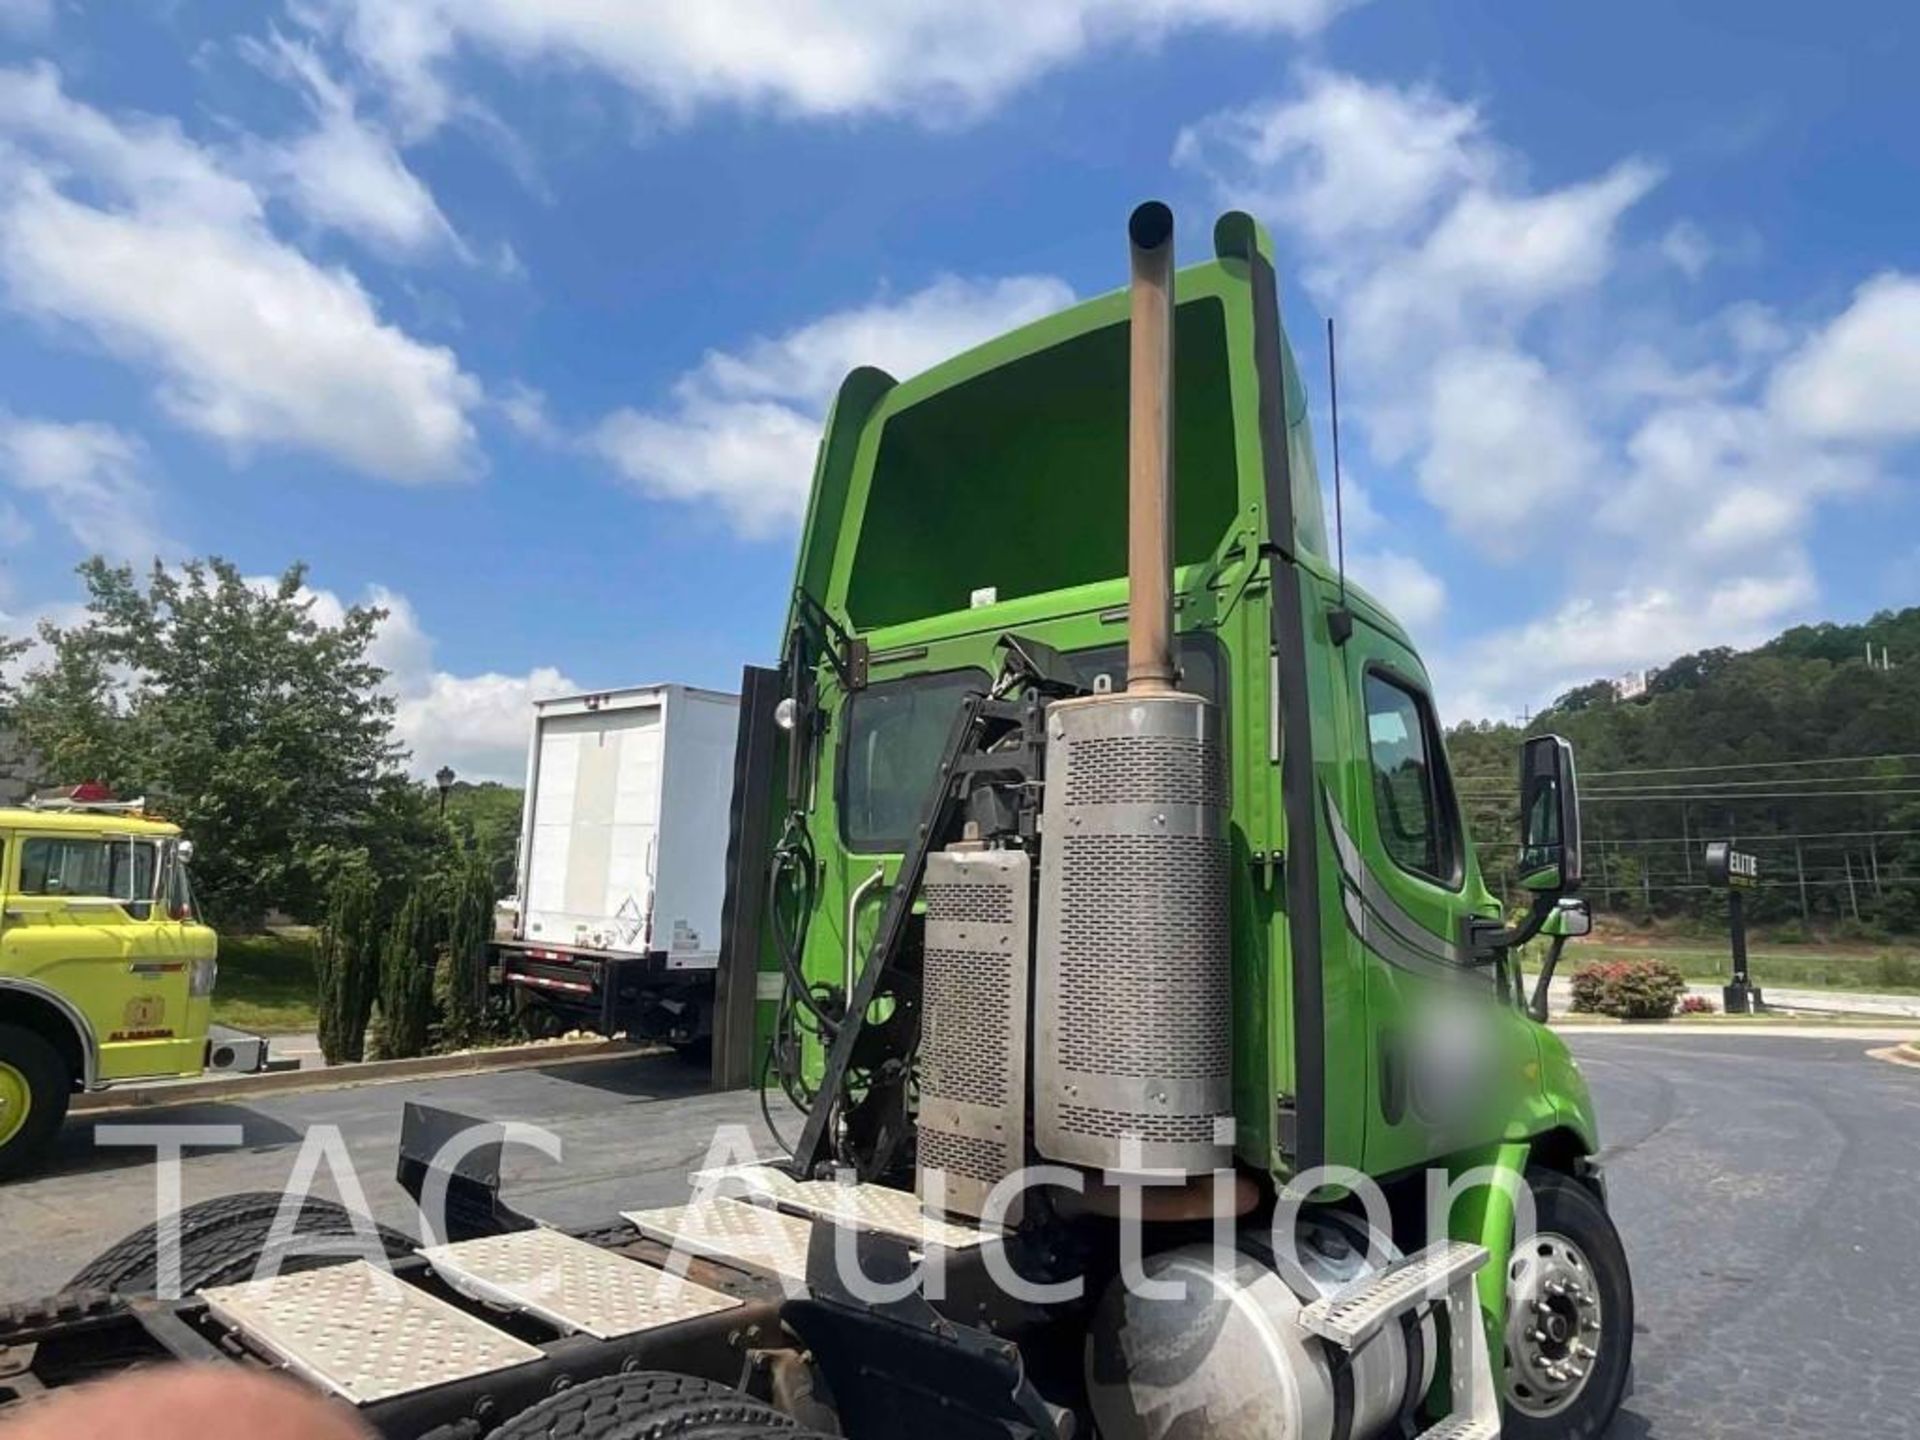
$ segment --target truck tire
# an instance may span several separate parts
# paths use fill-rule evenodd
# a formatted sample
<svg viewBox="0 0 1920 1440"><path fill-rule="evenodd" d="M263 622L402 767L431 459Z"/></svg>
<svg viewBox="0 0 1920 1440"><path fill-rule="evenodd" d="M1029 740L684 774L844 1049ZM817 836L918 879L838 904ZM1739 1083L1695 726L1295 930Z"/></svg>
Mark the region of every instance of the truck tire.
<svg viewBox="0 0 1920 1440"><path fill-rule="evenodd" d="M1510 1257L1502 1433L1510 1440L1592 1440L1606 1432L1625 1394L1631 1370L1634 1321L1632 1284L1624 1248L1606 1209L1587 1187L1558 1172L1535 1170L1527 1173L1535 1203L1535 1231Z"/></svg>
<svg viewBox="0 0 1920 1440"><path fill-rule="evenodd" d="M22 1175L37 1165L53 1142L66 1115L75 1079L57 1049L39 1033L14 1024L0 1024L0 1181Z"/></svg>
<svg viewBox="0 0 1920 1440"><path fill-rule="evenodd" d="M748 1436L803 1440L792 1419L732 1387L695 1377L667 1372L634 1372L608 1376L568 1388L519 1412L494 1431L489 1440L666 1440L670 1437L709 1440Z"/></svg>
<svg viewBox="0 0 1920 1440"><path fill-rule="evenodd" d="M280 1192L246 1192L193 1203L179 1211L182 1293L250 1278L264 1252L282 1199ZM157 1284L157 1224L150 1224L130 1234L81 1268L68 1283L67 1289L115 1290L123 1294L152 1294ZM332 1201L308 1196L294 1225L297 1236L326 1239L352 1237L357 1233L350 1212ZM352 1260L353 1254L291 1255L280 1268L289 1273ZM384 1226L375 1226L387 1259L409 1256L415 1243L408 1237Z"/></svg>

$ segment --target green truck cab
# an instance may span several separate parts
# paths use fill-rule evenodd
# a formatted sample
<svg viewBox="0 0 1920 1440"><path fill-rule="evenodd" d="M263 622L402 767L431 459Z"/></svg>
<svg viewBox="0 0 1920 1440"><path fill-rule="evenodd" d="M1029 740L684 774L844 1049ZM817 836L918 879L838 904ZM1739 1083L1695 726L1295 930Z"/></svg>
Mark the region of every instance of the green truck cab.
<svg viewBox="0 0 1920 1440"><path fill-rule="evenodd" d="M215 933L198 917L187 873L191 849L176 825L121 807L79 801L60 807L0 809L0 1177L20 1173L42 1154L62 1123L72 1094L131 1080L199 1075L207 1062L211 999L217 970Z"/></svg>
<svg viewBox="0 0 1920 1440"><path fill-rule="evenodd" d="M1632 1288L1598 1171L1599 1126L1580 1070L1526 993L1520 944L1580 927L1578 808L1571 750L1552 736L1530 742L1521 760L1528 915L1510 925L1487 884L1453 787L1429 674L1405 628L1340 570L1328 539L1304 388L1280 319L1270 237L1251 216L1229 212L1214 227L1212 259L1170 275L1165 370L1166 528L1146 546L1168 573L1175 689L1211 702L1223 759L1214 849L1154 860L1153 835L1105 838L1119 872L1019 870L1011 908L942 910L974 847L1007 854L1065 848L1050 794L1082 784L1053 751L1018 783L1049 792L1044 815L1017 822L1019 797L981 804L954 726L972 697L1045 693L1052 714L1123 693L1130 671L1131 598L1141 593L1138 492L1129 493L1141 413L1140 286L1091 299L902 381L868 368L846 377L827 423L803 534L780 682L786 809L772 818L770 939L761 946L758 1028L772 1081L812 1114L793 1164L906 1186L916 1131L922 1196L931 1154L990 1185L1003 1164L1084 1157L1130 1126L1152 1154L1205 1154L1205 1125L1229 1139L1212 1162L1253 1187L1259 1217L1305 1178L1317 1200L1367 1182L1388 1197L1396 1232L1415 1233L1419 1177L1438 1172L1459 1184L1444 1231L1486 1252L1476 1280L1494 1388L1509 1434L1599 1434L1624 1392L1631 1350ZM1105 936L1034 941L1030 974L938 959L987 913L1042 930L1051 905L1061 931L1108 916ZM1123 1434L1158 1434L1144 1391L1109 1399L1100 1423ZM1545 1240L1516 1251L1514 1209L1522 1190ZM1048 1148L1062 1115L1082 1117L1082 1141ZM1093 1071L1104 1094L1135 1097L1088 1115ZM1225 869L1205 906L1187 901L1208 886L1215 852ZM1153 794L1165 778L1150 760L1136 778ZM986 747L1008 753L1021 743L1004 726ZM1489 1405L1456 1391L1455 1419ZM1125 1325L1154 1334L1156 1321L1127 1309ZM1222 1071L1211 1099L1199 1099L1209 1065Z"/></svg>

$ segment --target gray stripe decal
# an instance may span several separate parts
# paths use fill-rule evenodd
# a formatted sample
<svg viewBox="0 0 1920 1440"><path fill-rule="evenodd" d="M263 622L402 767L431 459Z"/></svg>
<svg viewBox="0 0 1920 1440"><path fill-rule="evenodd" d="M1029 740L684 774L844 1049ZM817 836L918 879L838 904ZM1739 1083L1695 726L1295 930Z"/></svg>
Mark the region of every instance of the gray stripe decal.
<svg viewBox="0 0 1920 1440"><path fill-rule="evenodd" d="M1359 896L1351 888L1343 891L1343 901L1350 928L1368 949L1383 961L1397 968L1431 979L1457 979L1460 973L1457 968L1405 947L1392 932L1376 922L1363 907Z"/></svg>
<svg viewBox="0 0 1920 1440"><path fill-rule="evenodd" d="M1381 921L1381 927L1404 947L1437 964L1458 967L1465 963L1458 946L1435 934L1406 912L1385 889L1364 863L1330 794L1323 789L1323 800L1329 826L1346 881L1365 899L1368 908Z"/></svg>

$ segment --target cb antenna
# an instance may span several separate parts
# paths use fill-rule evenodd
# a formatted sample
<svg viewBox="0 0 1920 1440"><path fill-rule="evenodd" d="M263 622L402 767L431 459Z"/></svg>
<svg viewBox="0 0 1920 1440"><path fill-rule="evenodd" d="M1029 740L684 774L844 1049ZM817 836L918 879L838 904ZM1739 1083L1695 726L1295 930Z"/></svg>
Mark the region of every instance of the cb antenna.
<svg viewBox="0 0 1920 1440"><path fill-rule="evenodd" d="M1338 607L1329 617L1329 631L1335 645L1343 645L1352 632L1353 620L1348 606L1344 554L1344 517L1338 410L1335 323L1330 315L1326 320L1331 434L1335 493L1337 570L1339 601Z"/></svg>

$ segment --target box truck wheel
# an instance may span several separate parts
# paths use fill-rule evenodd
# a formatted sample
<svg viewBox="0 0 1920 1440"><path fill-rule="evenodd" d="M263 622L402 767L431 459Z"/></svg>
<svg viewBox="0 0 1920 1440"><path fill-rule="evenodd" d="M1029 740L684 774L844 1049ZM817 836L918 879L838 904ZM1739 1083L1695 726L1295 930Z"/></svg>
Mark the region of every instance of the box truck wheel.
<svg viewBox="0 0 1920 1440"><path fill-rule="evenodd" d="M246 1192L193 1203L179 1211L181 1293L251 1278L268 1245L283 1198L280 1192ZM125 1237L80 1269L64 1288L114 1290L124 1294L152 1294L158 1282L157 1224L149 1224ZM332 1201L308 1196L292 1223L294 1237L281 1271L292 1272L355 1259L352 1254L301 1255L300 1240L338 1241L357 1235L353 1214ZM378 1246L392 1260L412 1254L414 1243L410 1237L384 1226L374 1226Z"/></svg>
<svg viewBox="0 0 1920 1440"><path fill-rule="evenodd" d="M804 1440L790 1417L732 1387L692 1376L663 1372L634 1372L608 1376L568 1388L519 1412L494 1431L490 1440L651 1440L655 1437L725 1435L779 1436L784 1440Z"/></svg>
<svg viewBox="0 0 1920 1440"><path fill-rule="evenodd" d="M1631 1366L1634 1318L1631 1280L1622 1243L1603 1205L1586 1187L1560 1173L1535 1170L1527 1174L1535 1199L1535 1233L1516 1245L1509 1261L1504 1363L1504 1434L1512 1440L1584 1440L1604 1434L1624 1396Z"/></svg>
<svg viewBox="0 0 1920 1440"><path fill-rule="evenodd" d="M13 1024L0 1024L0 1179L16 1177L34 1167L47 1152L65 1117L71 1096L74 1077L57 1049L39 1033Z"/></svg>

